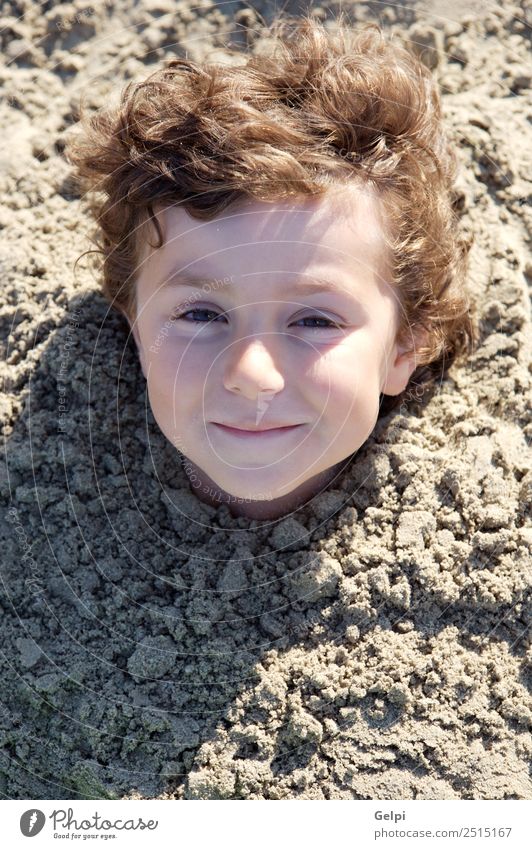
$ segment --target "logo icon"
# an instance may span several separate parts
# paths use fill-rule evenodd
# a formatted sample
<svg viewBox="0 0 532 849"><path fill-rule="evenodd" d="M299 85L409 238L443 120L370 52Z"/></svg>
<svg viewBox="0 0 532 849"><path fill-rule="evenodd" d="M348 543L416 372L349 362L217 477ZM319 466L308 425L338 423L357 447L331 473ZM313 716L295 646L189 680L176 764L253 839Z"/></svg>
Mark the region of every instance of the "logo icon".
<svg viewBox="0 0 532 849"><path fill-rule="evenodd" d="M29 809L23 813L20 819L20 829L23 835L27 837L32 837L38 834L42 829L46 820L44 813L38 809Z"/></svg>
<svg viewBox="0 0 532 849"><path fill-rule="evenodd" d="M257 400L257 412L255 425L258 426L264 414L268 408L270 402L273 398L275 396L276 392L269 390L259 390L259 396Z"/></svg>

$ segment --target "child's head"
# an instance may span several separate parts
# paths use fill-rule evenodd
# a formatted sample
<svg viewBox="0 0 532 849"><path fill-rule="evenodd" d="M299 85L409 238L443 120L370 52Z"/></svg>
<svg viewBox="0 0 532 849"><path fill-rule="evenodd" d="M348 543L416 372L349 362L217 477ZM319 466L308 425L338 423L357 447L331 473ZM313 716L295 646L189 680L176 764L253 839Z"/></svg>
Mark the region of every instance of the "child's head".
<svg viewBox="0 0 532 849"><path fill-rule="evenodd" d="M444 374L453 361L472 350L476 337L470 304L463 288L467 247L459 236L451 198L456 161L441 127L439 97L429 72L404 48L386 39L375 24L356 32L340 23L335 36L309 17L274 22L275 49L237 66L202 64L175 59L141 84L128 83L120 104L84 120L84 135L72 140L66 156L77 167L84 189L101 193L91 201L102 235L104 290L110 301L128 317L136 341L154 416L164 434L188 459L212 490L255 501L312 494L312 482L321 482L369 438L378 416ZM292 430L240 436L219 425L256 429L296 425Z"/></svg>

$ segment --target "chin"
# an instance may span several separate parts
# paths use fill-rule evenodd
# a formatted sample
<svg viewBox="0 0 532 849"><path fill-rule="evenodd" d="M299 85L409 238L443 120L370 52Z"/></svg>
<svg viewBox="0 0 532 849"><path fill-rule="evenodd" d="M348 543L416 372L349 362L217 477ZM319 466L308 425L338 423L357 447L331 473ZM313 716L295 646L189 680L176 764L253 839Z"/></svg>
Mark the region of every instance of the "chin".
<svg viewBox="0 0 532 849"><path fill-rule="evenodd" d="M257 480L257 473L252 471L251 474L244 476L248 479L241 480L228 479L221 475L215 485L222 491L232 498L243 499L249 501L271 501L285 496L291 491L296 488L286 481L287 489L283 490L278 480L272 481L272 486L269 485L267 480Z"/></svg>
<svg viewBox="0 0 532 849"><path fill-rule="evenodd" d="M229 500L242 503L264 503L276 500L282 497L282 495L275 493L277 494L266 493L262 491L256 492L251 492L236 488L230 490L226 489L225 491Z"/></svg>

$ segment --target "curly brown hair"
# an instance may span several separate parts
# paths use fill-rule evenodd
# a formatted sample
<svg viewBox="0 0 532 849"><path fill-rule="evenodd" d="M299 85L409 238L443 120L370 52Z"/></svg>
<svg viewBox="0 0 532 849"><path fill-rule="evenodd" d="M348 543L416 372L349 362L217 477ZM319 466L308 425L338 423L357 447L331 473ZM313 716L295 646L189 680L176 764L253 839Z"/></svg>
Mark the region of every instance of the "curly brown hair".
<svg viewBox="0 0 532 849"><path fill-rule="evenodd" d="M386 37L376 23L353 29L340 15L334 33L310 15L295 17L280 14L266 30L271 39L271 51L248 55L245 63L221 64L174 58L140 83L129 82L122 90L119 105L100 109L88 116L80 106L82 132L70 139L64 152L82 192L86 193L99 230L94 244L103 257L103 291L112 305L134 319L136 308L136 277L146 223L154 223L161 247L164 240L153 208L177 202L195 219L209 220L242 200L274 201L290 197L317 196L349 180L366 181L377 190L389 224L386 243L401 312L397 341L415 351L417 365L404 391L398 396L381 396L380 416L428 388L456 361L470 355L479 339L476 316L464 286L470 241L461 236L452 200L457 158L442 125L440 98L435 81L407 45Z"/></svg>

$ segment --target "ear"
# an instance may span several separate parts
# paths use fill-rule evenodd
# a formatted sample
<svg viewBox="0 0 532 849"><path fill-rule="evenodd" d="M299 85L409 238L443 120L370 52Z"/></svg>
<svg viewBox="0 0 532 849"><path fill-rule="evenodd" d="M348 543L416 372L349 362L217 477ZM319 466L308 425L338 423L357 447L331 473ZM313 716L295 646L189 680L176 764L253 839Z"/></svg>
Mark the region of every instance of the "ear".
<svg viewBox="0 0 532 849"><path fill-rule="evenodd" d="M421 329L415 333L415 334L409 345L400 345L396 342L393 347L392 352L388 361L388 367L386 372L381 390L385 395L397 396L404 391L412 374L419 364L419 359L417 353L417 349L427 344L428 338L428 334L425 330Z"/></svg>
<svg viewBox="0 0 532 849"><path fill-rule="evenodd" d="M140 336L137 320L125 312L123 313L127 320L131 329L132 334L134 338L142 372L145 378L147 377L147 371L144 350Z"/></svg>

